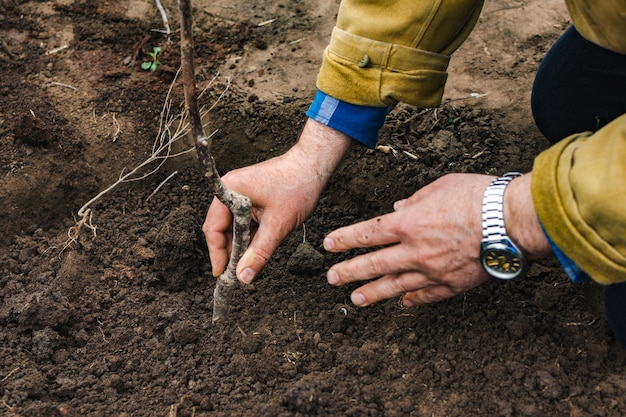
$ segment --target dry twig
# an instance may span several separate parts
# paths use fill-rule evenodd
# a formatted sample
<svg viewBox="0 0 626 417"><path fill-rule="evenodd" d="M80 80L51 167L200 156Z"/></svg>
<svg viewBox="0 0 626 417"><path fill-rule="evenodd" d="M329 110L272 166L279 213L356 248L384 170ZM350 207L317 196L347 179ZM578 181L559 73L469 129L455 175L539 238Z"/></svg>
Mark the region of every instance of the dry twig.
<svg viewBox="0 0 626 417"><path fill-rule="evenodd" d="M250 238L251 204L250 199L232 191L223 183L216 168L215 163L210 151L211 139L205 134L198 105L193 53L192 14L190 0L179 0L179 5L181 16L181 63L185 100L185 106L188 113L198 158L204 168L211 190L220 201L229 208L233 215L233 237L231 257L225 272L217 278L214 294L213 322L224 319L228 313L232 291L237 283L236 272L236 265L247 248Z"/></svg>
<svg viewBox="0 0 626 417"><path fill-rule="evenodd" d="M155 0L156 5L159 12L162 18L163 22L164 29L164 33L168 35L171 33L169 22L166 11L165 10L160 1L161 0Z"/></svg>

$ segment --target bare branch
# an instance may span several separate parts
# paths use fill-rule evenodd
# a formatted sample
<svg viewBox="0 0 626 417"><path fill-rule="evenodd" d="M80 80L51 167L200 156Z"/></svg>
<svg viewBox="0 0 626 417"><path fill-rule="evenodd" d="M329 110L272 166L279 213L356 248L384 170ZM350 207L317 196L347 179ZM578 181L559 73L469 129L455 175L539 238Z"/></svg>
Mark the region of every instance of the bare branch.
<svg viewBox="0 0 626 417"><path fill-rule="evenodd" d="M161 15L163 22L165 33L169 35L171 31L166 11L165 10L160 1L161 0L155 0L156 5L158 10Z"/></svg>

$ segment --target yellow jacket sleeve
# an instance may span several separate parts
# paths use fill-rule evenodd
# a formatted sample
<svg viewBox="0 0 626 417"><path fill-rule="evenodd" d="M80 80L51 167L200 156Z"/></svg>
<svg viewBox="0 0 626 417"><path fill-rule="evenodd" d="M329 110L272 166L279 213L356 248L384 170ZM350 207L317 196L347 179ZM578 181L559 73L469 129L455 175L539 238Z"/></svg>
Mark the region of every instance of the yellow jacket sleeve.
<svg viewBox="0 0 626 417"><path fill-rule="evenodd" d="M582 36L595 44L618 53L626 54L626 36L624 36L624 28L626 28L626 1L622 0L565 0L566 5L575 27Z"/></svg>
<svg viewBox="0 0 626 417"><path fill-rule="evenodd" d="M536 158L533 169L532 190L533 199L538 216L547 233L560 249L596 281L602 284L608 284L626 281L626 113L593 134L589 132L570 136L542 153Z"/></svg>
<svg viewBox="0 0 626 417"><path fill-rule="evenodd" d="M342 0L336 24L329 44L324 53L322 65L318 76L317 87L325 93L352 104L376 107L386 107L400 101L420 107L434 107L440 105L447 76L447 69L450 56L465 40L475 25L483 5L483 0L391 0L385 1L363 0Z"/></svg>

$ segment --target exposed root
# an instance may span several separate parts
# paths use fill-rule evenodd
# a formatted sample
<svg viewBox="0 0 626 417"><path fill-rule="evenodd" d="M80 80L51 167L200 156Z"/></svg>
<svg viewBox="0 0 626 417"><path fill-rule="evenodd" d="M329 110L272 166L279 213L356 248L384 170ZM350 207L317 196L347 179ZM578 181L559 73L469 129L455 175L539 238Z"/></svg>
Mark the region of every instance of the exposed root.
<svg viewBox="0 0 626 417"><path fill-rule="evenodd" d="M87 229L91 231L94 238L96 237L96 227L92 221L93 215L92 206L96 202L123 183L138 181L145 179L158 171L167 160L195 151L195 146L189 148L177 153L173 153L173 145L178 141L186 137L191 130L188 114L182 106L180 112L172 114L173 103L171 97L172 90L180 73L180 69L169 87L161 113L158 131L149 157L130 170L122 170L117 180L81 206L77 213L79 220L68 231L68 239L62 248L61 253L78 242L78 238L83 230ZM227 85L215 102L208 109L204 106L199 110L203 119L219 102L230 86L230 79L227 79ZM121 132L118 122L113 114L113 121L116 131L114 135L114 142ZM202 93L208 90L218 78L218 73L205 87ZM148 199L159 190L159 186ZM209 138L217 132L213 131Z"/></svg>
<svg viewBox="0 0 626 417"><path fill-rule="evenodd" d="M97 228L92 222L93 214L91 209L86 209L81 216L74 226L70 227L67 232L68 238L65 242L59 254L61 254L68 248L77 244L82 231L85 227L90 230L94 239L97 237Z"/></svg>

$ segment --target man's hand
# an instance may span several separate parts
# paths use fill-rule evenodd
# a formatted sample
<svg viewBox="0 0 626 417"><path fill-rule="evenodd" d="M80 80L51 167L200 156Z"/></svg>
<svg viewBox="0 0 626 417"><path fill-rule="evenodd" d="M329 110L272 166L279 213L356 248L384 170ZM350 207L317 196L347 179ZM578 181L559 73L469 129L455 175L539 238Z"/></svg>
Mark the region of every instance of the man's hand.
<svg viewBox="0 0 626 417"><path fill-rule="evenodd" d="M353 140L345 135L310 119L306 124L298 142L285 154L255 165L231 171L222 178L225 184L235 191L250 198L252 202L252 218L256 230L252 230L253 236L249 247L238 263L237 276L240 281L250 283L258 272L262 269L285 237L308 218L317 204L320 195L331 176L353 144ZM232 234L232 213L219 200L214 199L209 208L203 228L209 251L213 275L218 276L224 271L230 257Z"/></svg>
<svg viewBox="0 0 626 417"><path fill-rule="evenodd" d="M352 302L359 306L366 306L381 300L402 295L404 305L409 306L440 301L478 286L489 278L479 263L480 242L482 238L482 202L484 191L494 177L472 174L452 174L441 178L420 190L407 199L395 203L394 212L363 222L336 230L328 235L324 241L325 248L332 252L340 252L355 248L381 246L385 247L337 264L330 268L326 277L331 285L341 285L351 282L376 279L352 292ZM530 193L530 173L513 181L505 193L504 214L505 223L512 239L528 257L533 258L549 255L550 249L536 217Z"/></svg>

